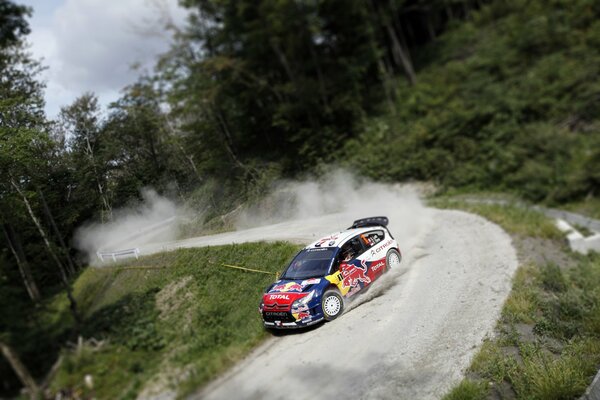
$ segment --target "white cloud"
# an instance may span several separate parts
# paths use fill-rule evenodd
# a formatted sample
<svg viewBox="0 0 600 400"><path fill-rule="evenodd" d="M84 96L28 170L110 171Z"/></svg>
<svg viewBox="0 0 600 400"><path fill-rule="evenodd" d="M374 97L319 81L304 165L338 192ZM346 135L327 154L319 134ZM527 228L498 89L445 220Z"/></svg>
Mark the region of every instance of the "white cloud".
<svg viewBox="0 0 600 400"><path fill-rule="evenodd" d="M23 2L34 7L34 17L31 21L32 33L29 38L34 56L43 58L43 62L48 68L44 77L48 84L46 96L48 117L54 117L60 108L68 104L83 92L90 91L94 92L100 97L101 103L106 104L116 99L121 88L134 81L138 73L131 68L135 63L143 69L150 69L153 65L157 55L167 50L170 42L170 33L164 29L166 15L178 26L183 25L187 13L177 5L177 0L125 0L115 1L95 0L65 0L57 4L53 8L46 6L38 8L36 0L29 0ZM40 14L35 13L39 9Z"/></svg>

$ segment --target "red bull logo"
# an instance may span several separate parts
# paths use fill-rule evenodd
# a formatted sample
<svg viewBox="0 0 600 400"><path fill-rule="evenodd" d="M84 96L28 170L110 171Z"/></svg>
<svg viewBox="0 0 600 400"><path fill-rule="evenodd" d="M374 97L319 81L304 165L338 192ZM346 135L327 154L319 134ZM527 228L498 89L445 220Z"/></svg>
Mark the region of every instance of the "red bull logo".
<svg viewBox="0 0 600 400"><path fill-rule="evenodd" d="M310 317L310 313L308 312L300 312L298 315L297 321L298 320L300 320Z"/></svg>
<svg viewBox="0 0 600 400"><path fill-rule="evenodd" d="M342 287L347 288L349 287L354 288L358 286L361 281L364 285L371 283L371 279L366 275L367 269L365 264L360 267L352 264L342 264L341 268L342 278Z"/></svg>
<svg viewBox="0 0 600 400"><path fill-rule="evenodd" d="M277 285L272 288L270 292L302 292L303 288L303 286L302 285L295 282L287 282L289 283L281 284Z"/></svg>

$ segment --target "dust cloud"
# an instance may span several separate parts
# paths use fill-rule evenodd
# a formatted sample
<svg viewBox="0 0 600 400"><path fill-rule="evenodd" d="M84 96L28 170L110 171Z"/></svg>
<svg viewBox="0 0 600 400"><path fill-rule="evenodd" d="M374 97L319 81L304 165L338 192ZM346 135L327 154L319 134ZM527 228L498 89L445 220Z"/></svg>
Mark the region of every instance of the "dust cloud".
<svg viewBox="0 0 600 400"><path fill-rule="evenodd" d="M388 184L374 182L354 175L343 169L332 169L329 173L316 178L291 181L280 181L272 186L271 191L258 202L240 209L232 217L236 231L214 236L206 236L177 240L179 222L188 221L201 214L203 210L187 211L183 207L151 190L143 191L143 201L136 206L114 212L113 221L105 224L90 224L79 229L76 234L75 245L89 256L89 260L95 260L97 251L109 253L138 247L140 254L149 254L167 249L224 244L246 241L271 240L289 240L293 242L307 243L327 234L347 229L355 219L374 216L387 216L390 222L388 227L400 245L404 259L414 251L430 224L431 211L424 206L414 185Z"/></svg>
<svg viewBox="0 0 600 400"><path fill-rule="evenodd" d="M89 223L76 230L74 238L75 247L87 255L89 263L97 260L97 252L108 251L112 252L135 248L141 245L158 241L170 241L175 239L178 231L177 226L177 219L186 213L182 207L178 207L175 202L158 194L155 190L146 188L141 191L142 201L132 206L113 211L112 221L107 223Z"/></svg>
<svg viewBox="0 0 600 400"><path fill-rule="evenodd" d="M374 216L387 216L390 222L388 228L404 249L413 248L418 242L422 233L426 231L430 223L431 213L422 203L416 186L408 184L390 184L380 183L356 176L343 169L336 169L323 176L299 181L282 181L276 184L270 194L263 200L239 214L235 225L239 229L268 225L286 221L309 219L325 215L338 214L339 226L332 226L331 232L348 228L355 219Z"/></svg>

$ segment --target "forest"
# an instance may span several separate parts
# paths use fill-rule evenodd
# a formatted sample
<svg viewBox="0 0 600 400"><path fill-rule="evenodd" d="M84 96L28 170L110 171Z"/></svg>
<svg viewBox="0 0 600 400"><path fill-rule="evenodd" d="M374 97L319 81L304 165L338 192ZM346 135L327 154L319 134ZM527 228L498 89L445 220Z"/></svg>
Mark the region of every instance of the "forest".
<svg viewBox="0 0 600 400"><path fill-rule="evenodd" d="M85 328L71 289L73 281L86 268L86 261L73 245L73 231L87 221L111 222L113 211L140 199L142 189L150 187L184 203L205 205L206 222L266 193L275 180L324 173L333 166L347 168L360 175L384 182L429 181L446 191L499 191L512 193L528 201L558 206L597 200L600 191L600 1L589 0L180 0L191 14L184 28L171 27L176 42L156 60L155 69L123 88L121 97L103 110L95 93L84 93L71 104L65 105L55 120L44 114L44 84L39 75L44 66L30 54L26 42L30 30L27 18L36 11L10 0L0 0L0 297L0 393L0 397L14 395L25 384L8 360L19 358L36 380L45 377L62 346ZM71 311L65 324L50 324L44 320L50 297L64 292Z"/></svg>

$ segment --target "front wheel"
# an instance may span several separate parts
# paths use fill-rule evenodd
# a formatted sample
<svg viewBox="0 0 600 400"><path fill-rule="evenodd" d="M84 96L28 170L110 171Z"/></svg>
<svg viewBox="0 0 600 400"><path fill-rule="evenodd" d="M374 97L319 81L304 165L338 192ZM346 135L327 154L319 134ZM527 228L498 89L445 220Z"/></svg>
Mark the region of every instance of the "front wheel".
<svg viewBox="0 0 600 400"><path fill-rule="evenodd" d="M342 314L344 307L344 301L342 297L336 290L331 289L326 291L323 295L321 303L324 316L325 320L330 321L335 319Z"/></svg>
<svg viewBox="0 0 600 400"><path fill-rule="evenodd" d="M392 249L387 253L386 258L386 271L390 269L393 269L399 267L401 262L401 257L400 253L396 250Z"/></svg>

